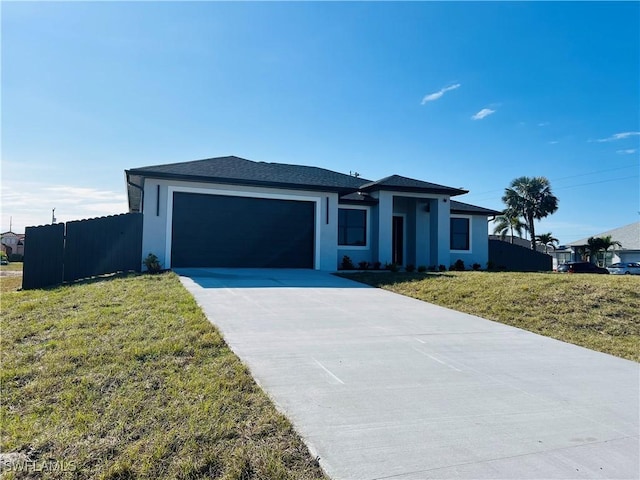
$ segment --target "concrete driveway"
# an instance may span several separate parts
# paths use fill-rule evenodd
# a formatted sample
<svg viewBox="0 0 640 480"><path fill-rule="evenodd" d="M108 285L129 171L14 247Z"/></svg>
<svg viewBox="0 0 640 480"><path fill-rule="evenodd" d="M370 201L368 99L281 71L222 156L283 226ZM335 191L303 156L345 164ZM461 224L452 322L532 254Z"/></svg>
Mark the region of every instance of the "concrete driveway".
<svg viewBox="0 0 640 480"><path fill-rule="evenodd" d="M299 270L208 269L180 269L181 280L257 380L294 425L329 476L334 479L427 479L436 478L481 479L627 479L640 477L639 443L639 364L543 337L507 326L359 284L323 272Z"/></svg>

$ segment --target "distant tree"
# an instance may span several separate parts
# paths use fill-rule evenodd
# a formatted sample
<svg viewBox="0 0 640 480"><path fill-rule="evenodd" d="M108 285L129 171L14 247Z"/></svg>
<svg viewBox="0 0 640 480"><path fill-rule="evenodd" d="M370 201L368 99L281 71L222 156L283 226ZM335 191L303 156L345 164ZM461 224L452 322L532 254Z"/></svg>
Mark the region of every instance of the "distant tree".
<svg viewBox="0 0 640 480"><path fill-rule="evenodd" d="M590 253L591 258L590 259L593 264L594 257L597 264L597 255L600 251L604 252L603 266L607 267L606 266L607 262L607 253L610 248L616 246L620 247L623 245L618 241L612 240L612 236L608 235L607 236L597 237L590 237L587 241L588 245L588 249Z"/></svg>
<svg viewBox="0 0 640 480"><path fill-rule="evenodd" d="M597 254L603 247L602 239L599 237L589 237L587 240L587 248L589 261L592 263L597 263Z"/></svg>
<svg viewBox="0 0 640 480"><path fill-rule="evenodd" d="M576 251L582 261L586 261L588 260L590 251L589 252L589 247L585 246L580 246L576 248Z"/></svg>
<svg viewBox="0 0 640 480"><path fill-rule="evenodd" d="M548 248L550 247L555 250L555 246L560 242L557 238L553 237L551 232L549 232L536 236L536 240L537 244L544 246L545 250L545 254L548 253Z"/></svg>
<svg viewBox="0 0 640 480"><path fill-rule="evenodd" d="M511 182L510 187L505 189L505 193L502 200L510 211L517 212L518 215L523 217L525 221L531 237L531 249L536 250L536 241L534 221L542 219L558 210L558 198L552 194L550 183L546 177L528 177L524 176L515 179Z"/></svg>
<svg viewBox="0 0 640 480"><path fill-rule="evenodd" d="M510 234L510 243L513 244L514 236L514 232L518 234L521 239L524 232L527 228L526 224L522 221L519 215L515 212L509 209L505 209L502 214L495 218L496 223L493 232L501 237L499 238L504 241L507 235Z"/></svg>

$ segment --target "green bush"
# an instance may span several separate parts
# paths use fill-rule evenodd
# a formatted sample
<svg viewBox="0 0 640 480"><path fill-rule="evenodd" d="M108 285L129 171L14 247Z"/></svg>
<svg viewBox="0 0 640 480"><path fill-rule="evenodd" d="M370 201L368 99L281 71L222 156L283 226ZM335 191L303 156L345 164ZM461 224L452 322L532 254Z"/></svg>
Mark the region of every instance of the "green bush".
<svg viewBox="0 0 640 480"><path fill-rule="evenodd" d="M341 265L340 268L344 270L352 270L355 268L353 263L349 256L345 255L344 255L342 259Z"/></svg>
<svg viewBox="0 0 640 480"><path fill-rule="evenodd" d="M460 259L459 259L450 267L450 271L463 271L465 270L465 266L463 261Z"/></svg>
<svg viewBox="0 0 640 480"><path fill-rule="evenodd" d="M143 261L143 263L147 269L148 272L153 274L158 273L162 270L162 267L157 256L153 253L149 253L149 254Z"/></svg>

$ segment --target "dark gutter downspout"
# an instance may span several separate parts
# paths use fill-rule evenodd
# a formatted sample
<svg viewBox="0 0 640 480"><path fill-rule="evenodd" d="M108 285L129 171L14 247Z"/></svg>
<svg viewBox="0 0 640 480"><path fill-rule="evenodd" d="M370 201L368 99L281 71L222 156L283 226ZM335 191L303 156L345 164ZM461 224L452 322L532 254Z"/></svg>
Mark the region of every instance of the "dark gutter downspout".
<svg viewBox="0 0 640 480"><path fill-rule="evenodd" d="M126 175L126 184L130 186L139 189L141 193L140 205L139 212L142 213L143 211L144 195L144 191L143 187L134 183L129 180L129 173L127 170ZM131 204L129 204L129 208L131 209Z"/></svg>

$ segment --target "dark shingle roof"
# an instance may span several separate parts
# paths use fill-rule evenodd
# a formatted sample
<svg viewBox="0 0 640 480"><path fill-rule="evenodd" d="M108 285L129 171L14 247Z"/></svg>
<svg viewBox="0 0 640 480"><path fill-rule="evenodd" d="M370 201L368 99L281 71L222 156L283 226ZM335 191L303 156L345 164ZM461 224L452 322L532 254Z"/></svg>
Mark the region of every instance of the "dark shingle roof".
<svg viewBox="0 0 640 480"><path fill-rule="evenodd" d="M355 192L339 197L339 203L341 204L370 205L374 205L378 203L377 199L372 197L368 194L363 192Z"/></svg>
<svg viewBox="0 0 640 480"><path fill-rule="evenodd" d="M451 200L450 203L450 209L452 213L475 214L479 215L496 216L501 214L502 212L460 202L459 201Z"/></svg>
<svg viewBox="0 0 640 480"><path fill-rule="evenodd" d="M340 203L374 204L378 201L370 196L369 191L388 190L404 192L443 194L452 196L467 193L466 190L454 188L396 175L390 176L374 182L369 180L317 167L253 161L234 156L227 156L191 161L135 168L126 171L130 211L140 211L142 197L141 188L144 178L168 178L181 180L218 183L237 185L250 185L277 188L306 189L336 192L341 195ZM452 201L451 206L452 211L474 214L496 215L501 213L479 207Z"/></svg>
<svg viewBox="0 0 640 480"><path fill-rule="evenodd" d="M387 190L411 192L424 193L435 193L446 194L451 196L464 194L469 192L463 189L454 188L397 175L393 175L377 181L363 184L360 188L363 191Z"/></svg>
<svg viewBox="0 0 640 480"><path fill-rule="evenodd" d="M311 187L332 191L352 191L358 188L366 180L326 169L310 166L261 162L257 162L233 156L227 156L193 161L136 168L126 171L130 175L134 175L158 178L181 178L190 180L211 181L224 183L262 185L266 186L304 188Z"/></svg>

